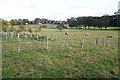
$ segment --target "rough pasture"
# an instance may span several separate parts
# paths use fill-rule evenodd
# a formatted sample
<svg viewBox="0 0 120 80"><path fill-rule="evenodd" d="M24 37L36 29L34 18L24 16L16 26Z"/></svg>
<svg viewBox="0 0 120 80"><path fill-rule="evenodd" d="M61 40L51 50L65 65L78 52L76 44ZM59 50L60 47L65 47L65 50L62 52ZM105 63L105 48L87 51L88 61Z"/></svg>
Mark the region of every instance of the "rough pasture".
<svg viewBox="0 0 120 80"><path fill-rule="evenodd" d="M91 43L92 39L95 41L94 39L96 38L100 38L102 40L103 38L107 38L107 36L112 36L112 42L116 44L117 42L118 32L116 31L105 31L99 30L93 31L87 30L69 29L65 29L61 32L56 29L43 29L39 32L38 33L42 35L44 34L48 36L50 36L57 39L54 41L50 41L50 44L52 48L47 50L43 48L45 43L44 40L42 43L41 41L21 40L21 45L22 47L21 54L17 54L16 51L17 44L16 46L17 41L15 40L3 40L2 45L3 43L3 61L2 59L3 65L3 78L117 78L119 77L120 79L118 72L118 47L117 45L105 46L93 46L85 47L81 48L71 47L66 48L61 45L66 45L66 38L69 43L69 44L73 44L77 45L80 44L80 41L78 41L84 37L85 37L85 41L84 42L88 41L88 43ZM89 36L86 36L85 33L89 33ZM65 35L65 33L69 33L69 35ZM35 33L37 32L32 32Z"/></svg>

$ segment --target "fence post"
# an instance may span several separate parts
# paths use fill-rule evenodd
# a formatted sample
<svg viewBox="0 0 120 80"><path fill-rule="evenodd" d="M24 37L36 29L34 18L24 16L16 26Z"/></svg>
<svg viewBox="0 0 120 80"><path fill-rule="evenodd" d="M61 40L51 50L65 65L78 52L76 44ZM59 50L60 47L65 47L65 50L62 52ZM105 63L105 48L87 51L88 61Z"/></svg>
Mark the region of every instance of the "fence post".
<svg viewBox="0 0 120 80"><path fill-rule="evenodd" d="M20 53L20 35L18 31L18 49L17 53Z"/></svg>
<svg viewBox="0 0 120 80"><path fill-rule="evenodd" d="M84 44L83 46L84 42L84 36L81 41L81 48L83 48Z"/></svg>
<svg viewBox="0 0 120 80"><path fill-rule="evenodd" d="M118 36L118 48L120 45L120 38Z"/></svg>
<svg viewBox="0 0 120 80"><path fill-rule="evenodd" d="M37 41L38 39L38 32L37 34Z"/></svg>
<svg viewBox="0 0 120 80"><path fill-rule="evenodd" d="M65 38L65 43L66 41L65 46L65 47L69 47L68 46L67 38Z"/></svg>
<svg viewBox="0 0 120 80"><path fill-rule="evenodd" d="M104 47L105 45L105 40L106 39L102 38L102 43Z"/></svg>
<svg viewBox="0 0 120 80"><path fill-rule="evenodd" d="M69 47L68 42L68 35L65 35L65 47Z"/></svg>
<svg viewBox="0 0 120 80"><path fill-rule="evenodd" d="M95 38L95 46L99 45L98 44L98 38Z"/></svg>
<svg viewBox="0 0 120 80"><path fill-rule="evenodd" d="M8 38L8 35L6 31L6 38Z"/></svg>
<svg viewBox="0 0 120 80"><path fill-rule="evenodd" d="M46 49L48 49L48 43L49 45L48 41L48 37L46 37Z"/></svg>
<svg viewBox="0 0 120 80"><path fill-rule="evenodd" d="M11 38L13 38L14 34L14 32L11 32Z"/></svg>
<svg viewBox="0 0 120 80"><path fill-rule="evenodd" d="M109 38L107 38L106 42L106 46L108 46L109 40Z"/></svg>
<svg viewBox="0 0 120 80"><path fill-rule="evenodd" d="M82 40L80 40L80 45L82 49Z"/></svg>

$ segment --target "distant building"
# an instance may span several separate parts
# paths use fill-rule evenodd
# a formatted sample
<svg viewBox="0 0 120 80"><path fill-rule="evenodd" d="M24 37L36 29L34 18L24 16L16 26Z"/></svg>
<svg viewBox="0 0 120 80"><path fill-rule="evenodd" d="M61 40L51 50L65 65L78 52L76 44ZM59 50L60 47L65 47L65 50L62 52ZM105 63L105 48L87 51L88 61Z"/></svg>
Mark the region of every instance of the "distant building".
<svg viewBox="0 0 120 80"><path fill-rule="evenodd" d="M39 22L38 22L38 24L43 24Z"/></svg>
<svg viewBox="0 0 120 80"><path fill-rule="evenodd" d="M25 25L28 25L28 23L25 23Z"/></svg>

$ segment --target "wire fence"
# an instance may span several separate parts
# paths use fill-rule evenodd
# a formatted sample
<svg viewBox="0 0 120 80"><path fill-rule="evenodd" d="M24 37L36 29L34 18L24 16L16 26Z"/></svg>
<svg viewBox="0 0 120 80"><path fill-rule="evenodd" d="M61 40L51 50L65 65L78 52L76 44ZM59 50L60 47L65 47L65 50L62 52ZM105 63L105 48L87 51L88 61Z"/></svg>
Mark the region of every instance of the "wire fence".
<svg viewBox="0 0 120 80"><path fill-rule="evenodd" d="M56 38L44 35L37 34L27 33L20 33L19 38L20 36L20 41L19 39L20 44L18 46L18 34L16 33L5 33L5 31L2 35L2 40L6 42L12 41L13 43L13 44L11 43L13 46L14 44L17 49L18 47L19 46L21 50L25 51L30 50L37 50L52 49L58 49L73 48L80 48L89 47L104 46L119 46L120 44L120 38L106 37L108 38L93 38L81 37L83 38L79 37L78 38L66 37L67 36L60 38ZM26 49L28 50L25 50Z"/></svg>
<svg viewBox="0 0 120 80"><path fill-rule="evenodd" d="M49 47L51 48L55 47L53 48L72 48L70 47L77 48L89 47L102 46L118 46L118 45L120 42L120 40L116 38L110 38L112 39L106 38L80 38L78 39L64 39L61 41L58 40L53 42L49 41Z"/></svg>

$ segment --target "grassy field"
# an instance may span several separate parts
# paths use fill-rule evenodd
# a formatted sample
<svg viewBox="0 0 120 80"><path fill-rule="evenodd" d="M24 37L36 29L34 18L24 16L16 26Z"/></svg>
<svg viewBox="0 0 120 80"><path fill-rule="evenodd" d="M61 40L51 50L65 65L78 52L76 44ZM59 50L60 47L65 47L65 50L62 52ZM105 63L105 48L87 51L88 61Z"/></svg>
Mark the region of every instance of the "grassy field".
<svg viewBox="0 0 120 80"><path fill-rule="evenodd" d="M51 48L47 50L46 49L42 49L41 46L44 47L44 42L27 40L21 40L21 53L19 54L16 53L17 49L17 41L15 40L3 40L2 44L2 48L3 70L3 78L120 78L119 76L118 69L118 49L117 42L116 38L118 37L118 31L114 31L106 30L108 31L102 30L93 30L95 31L90 30L70 29L65 29L61 32L57 29L53 29L57 26L54 25L48 25L49 27L48 29L43 29L39 32L37 33L42 34L56 38L56 40L54 41L50 41L50 46ZM78 48L72 47L63 47L65 44L63 40L67 37L69 44L72 44L79 45L79 40L84 37L84 35L87 43L92 43L90 42L94 40L94 38L105 38L109 35L111 35L113 39L110 41L115 45L105 46L92 46L80 48L79 46ZM33 25L29 25L33 30L38 26ZM64 35L65 32L69 32L69 36ZM90 34L89 36L85 36L85 34L85 33L89 33ZM50 28L50 26L52 26L52 28ZM35 33L37 32L32 32Z"/></svg>
<svg viewBox="0 0 120 80"><path fill-rule="evenodd" d="M40 24L36 25L37 24L33 25L25 25L27 29L30 28L34 29L33 30L34 32L36 27L37 28L41 26L47 26L48 29L56 29L56 26L58 25L50 24ZM113 27L109 26L108 28L107 26L107 29L120 29L120 27ZM17 28L20 26L17 25L13 27ZM94 29L94 27L89 27L91 28L90 29L94 30ZM86 28L82 26L80 27L83 29L84 29ZM97 28L96 26L95 29L98 30L99 30L98 26ZM66 28L69 29L71 29L71 27ZM73 29L76 29L76 27L73 27ZM87 31L88 29L88 27L86 27ZM105 28L103 27L102 29L104 30ZM68 26L68 24L64 25L67 26Z"/></svg>

